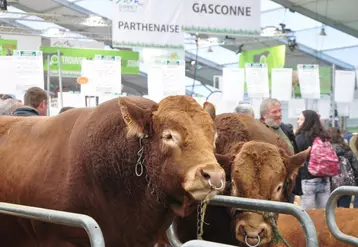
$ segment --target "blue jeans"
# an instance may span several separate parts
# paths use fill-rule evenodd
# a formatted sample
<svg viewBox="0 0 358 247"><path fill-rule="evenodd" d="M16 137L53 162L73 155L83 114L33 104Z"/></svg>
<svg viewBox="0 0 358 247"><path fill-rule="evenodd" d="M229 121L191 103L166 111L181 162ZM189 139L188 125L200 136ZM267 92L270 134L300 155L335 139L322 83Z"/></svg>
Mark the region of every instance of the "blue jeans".
<svg viewBox="0 0 358 247"><path fill-rule="evenodd" d="M350 207L351 199L352 201L352 196L343 195L345 196L341 196L337 201L337 207L341 207L348 208Z"/></svg>
<svg viewBox="0 0 358 247"><path fill-rule="evenodd" d="M302 189L303 195L301 196L301 200L300 205L304 210L318 208L325 208L327 202L330 195L330 182L329 178L312 178L314 179L310 179L302 180Z"/></svg>
<svg viewBox="0 0 358 247"><path fill-rule="evenodd" d="M352 197L347 195L343 195L345 196L341 196L337 201L337 207L341 207L348 208L350 207L350 203L352 199ZM353 206L354 208L358 208L358 196L356 196L353 202Z"/></svg>

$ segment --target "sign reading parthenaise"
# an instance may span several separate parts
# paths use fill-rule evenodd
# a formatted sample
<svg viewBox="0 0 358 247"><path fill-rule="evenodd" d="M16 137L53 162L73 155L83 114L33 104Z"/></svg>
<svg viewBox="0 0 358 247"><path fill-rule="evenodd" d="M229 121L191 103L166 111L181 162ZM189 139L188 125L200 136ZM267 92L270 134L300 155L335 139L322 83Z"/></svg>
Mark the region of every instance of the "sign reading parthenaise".
<svg viewBox="0 0 358 247"><path fill-rule="evenodd" d="M260 18L261 14L260 9L260 0L207 0L203 1L191 0L182 0L184 5L181 15L183 28L183 31L203 33L235 35L260 35ZM172 0L167 2L174 1Z"/></svg>
<svg viewBox="0 0 358 247"><path fill-rule="evenodd" d="M182 26L180 22L182 18L180 17L182 8L183 0L112 0L114 12L113 15L112 31L113 47L146 47L169 48L183 48L184 44L184 35L182 31Z"/></svg>

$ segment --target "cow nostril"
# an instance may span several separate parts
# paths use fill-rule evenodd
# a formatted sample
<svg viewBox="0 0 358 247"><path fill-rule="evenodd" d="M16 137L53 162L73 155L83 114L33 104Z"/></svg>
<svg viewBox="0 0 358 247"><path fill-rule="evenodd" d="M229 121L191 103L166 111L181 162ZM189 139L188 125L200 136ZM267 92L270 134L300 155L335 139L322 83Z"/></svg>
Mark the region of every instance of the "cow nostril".
<svg viewBox="0 0 358 247"><path fill-rule="evenodd" d="M263 228L259 234L257 234L261 237L264 237L265 233L265 229Z"/></svg>
<svg viewBox="0 0 358 247"><path fill-rule="evenodd" d="M244 225L240 225L239 228L239 232L242 236L246 236L246 233Z"/></svg>
<svg viewBox="0 0 358 247"><path fill-rule="evenodd" d="M209 180L211 178L210 174L206 172L202 169L200 169L200 172L204 179Z"/></svg>

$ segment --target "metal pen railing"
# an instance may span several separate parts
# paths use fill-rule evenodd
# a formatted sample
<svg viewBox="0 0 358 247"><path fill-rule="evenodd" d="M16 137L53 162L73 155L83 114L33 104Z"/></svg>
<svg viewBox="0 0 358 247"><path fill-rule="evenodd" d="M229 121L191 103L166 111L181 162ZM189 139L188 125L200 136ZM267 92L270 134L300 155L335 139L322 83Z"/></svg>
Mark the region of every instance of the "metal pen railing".
<svg viewBox="0 0 358 247"><path fill-rule="evenodd" d="M0 202L0 213L3 214L25 218L35 220L51 223L58 224L75 227L80 227L85 229L87 233L90 240L91 247L105 247L105 244L102 232L100 227L94 219L86 215L73 213L54 210L47 209L14 204Z"/></svg>
<svg viewBox="0 0 358 247"><path fill-rule="evenodd" d="M245 210L262 211L278 213L289 214L293 216L299 220L306 236L306 247L318 247L318 242L316 230L315 226L313 222L307 212L298 206L290 203L277 202L271 201L245 198L226 196L219 195L214 197L209 201L209 205L228 207L243 209ZM167 231L167 236L169 241L173 247L179 247L183 246L182 242L177 237L175 224L173 223ZM184 245L185 246L189 247L193 247L189 245Z"/></svg>
<svg viewBox="0 0 358 247"><path fill-rule="evenodd" d="M333 236L338 239L338 240L348 244L352 244L353 245L358 246L358 238L351 236L345 234L340 231L336 223L335 210L337 206L337 201L341 196L346 195L351 195L358 196L358 187L350 186L343 186L334 190L331 194L327 202L325 211L326 213L326 221L329 229Z"/></svg>

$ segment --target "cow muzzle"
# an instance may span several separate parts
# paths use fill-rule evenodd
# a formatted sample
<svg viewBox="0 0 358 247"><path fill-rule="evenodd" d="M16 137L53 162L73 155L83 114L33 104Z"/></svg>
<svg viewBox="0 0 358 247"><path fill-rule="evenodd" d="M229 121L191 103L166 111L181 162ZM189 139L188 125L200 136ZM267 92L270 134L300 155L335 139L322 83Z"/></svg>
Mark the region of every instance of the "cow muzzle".
<svg viewBox="0 0 358 247"><path fill-rule="evenodd" d="M241 242L246 244L246 246L253 247L255 247L266 244L270 242L270 239L267 237L271 231L269 225L264 222L261 223L257 225L253 224L250 223L252 222L247 222L243 220L240 220L236 225L236 239Z"/></svg>
<svg viewBox="0 0 358 247"><path fill-rule="evenodd" d="M198 176L202 176L208 183L211 189L217 191L223 191L223 190L225 186L225 174L222 172L206 170L202 168L199 168L197 172L201 175Z"/></svg>
<svg viewBox="0 0 358 247"><path fill-rule="evenodd" d="M186 177L183 188L191 195L191 197L195 200L201 201L208 197L213 196L219 194L223 192L225 188L225 173L223 169L217 164L208 165L197 167L191 170L186 174Z"/></svg>

